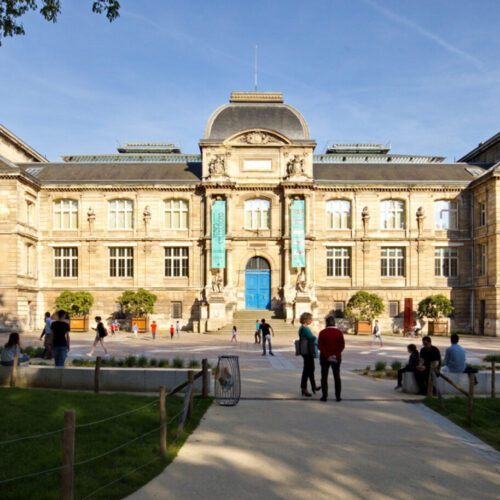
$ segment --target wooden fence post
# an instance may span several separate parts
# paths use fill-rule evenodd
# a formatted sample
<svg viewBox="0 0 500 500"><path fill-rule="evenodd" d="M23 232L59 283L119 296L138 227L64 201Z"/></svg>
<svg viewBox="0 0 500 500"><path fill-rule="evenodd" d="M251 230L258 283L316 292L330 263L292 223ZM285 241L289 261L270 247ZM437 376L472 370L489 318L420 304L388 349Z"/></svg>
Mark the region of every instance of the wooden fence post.
<svg viewBox="0 0 500 500"><path fill-rule="evenodd" d="M62 480L62 500L74 500L74 459L75 437L75 410L65 410L64 415L63 447L63 457Z"/></svg>
<svg viewBox="0 0 500 500"><path fill-rule="evenodd" d="M94 392L99 394L100 390L100 375L101 363L102 359L99 355L96 359L94 383Z"/></svg>
<svg viewBox="0 0 500 500"><path fill-rule="evenodd" d="M433 369L430 365L429 370L428 384L427 393L427 397L431 397L433 393L433 380L432 373Z"/></svg>
<svg viewBox="0 0 500 500"><path fill-rule="evenodd" d="M167 431L166 408L166 404L165 400L166 394L165 386L160 386L160 427L160 451L163 458L167 459Z"/></svg>
<svg viewBox="0 0 500 500"><path fill-rule="evenodd" d="M194 371L189 369L188 374L188 380L191 386L191 390L187 414L187 420L190 420L192 416L193 405L194 385Z"/></svg>
<svg viewBox="0 0 500 500"><path fill-rule="evenodd" d="M495 360L494 358L491 362L491 397L494 398L495 398L495 379L496 373Z"/></svg>
<svg viewBox="0 0 500 500"><path fill-rule="evenodd" d="M16 387L17 377L17 373L18 361L19 357L18 354L15 354L13 363L12 367L10 385L12 387Z"/></svg>
<svg viewBox="0 0 500 500"><path fill-rule="evenodd" d="M467 403L467 408L466 419L469 426L471 423L473 404L474 390L475 376L473 373L469 373L469 387Z"/></svg>
<svg viewBox="0 0 500 500"><path fill-rule="evenodd" d="M202 359L202 398L208 398L209 388L208 365L208 360L206 358Z"/></svg>

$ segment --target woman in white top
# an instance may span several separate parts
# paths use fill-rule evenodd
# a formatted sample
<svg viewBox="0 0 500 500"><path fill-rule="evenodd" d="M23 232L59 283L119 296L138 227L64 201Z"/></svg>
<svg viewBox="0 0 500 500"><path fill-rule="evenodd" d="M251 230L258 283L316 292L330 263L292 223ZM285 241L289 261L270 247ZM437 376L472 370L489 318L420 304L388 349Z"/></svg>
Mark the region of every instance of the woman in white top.
<svg viewBox="0 0 500 500"><path fill-rule="evenodd" d="M235 326L233 326L232 331L232 335L231 342L233 342L233 339L237 344L237 327Z"/></svg>
<svg viewBox="0 0 500 500"><path fill-rule="evenodd" d="M22 355L22 350L21 350L19 334L14 332L10 334L8 342L5 345L1 355L1 366L13 366L14 362L15 356L18 355L18 364L29 361L29 357L25 355Z"/></svg>

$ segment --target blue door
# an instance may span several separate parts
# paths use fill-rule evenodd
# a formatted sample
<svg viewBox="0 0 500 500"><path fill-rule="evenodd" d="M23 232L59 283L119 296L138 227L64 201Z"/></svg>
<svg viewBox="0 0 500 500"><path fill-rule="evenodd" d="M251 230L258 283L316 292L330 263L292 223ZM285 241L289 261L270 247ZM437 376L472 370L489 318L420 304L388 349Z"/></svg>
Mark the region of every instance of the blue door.
<svg viewBox="0 0 500 500"><path fill-rule="evenodd" d="M270 267L268 262L264 259L260 257L254 257L248 261L245 272L245 305L246 309L270 309Z"/></svg>

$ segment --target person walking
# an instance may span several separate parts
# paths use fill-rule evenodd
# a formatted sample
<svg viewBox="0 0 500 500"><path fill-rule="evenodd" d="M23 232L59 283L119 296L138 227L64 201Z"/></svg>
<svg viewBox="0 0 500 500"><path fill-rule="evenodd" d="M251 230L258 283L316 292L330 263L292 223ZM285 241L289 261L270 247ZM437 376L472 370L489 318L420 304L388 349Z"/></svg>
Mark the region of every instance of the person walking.
<svg viewBox="0 0 500 500"><path fill-rule="evenodd" d="M170 326L170 337L172 341L174 334L174 327L172 323Z"/></svg>
<svg viewBox="0 0 500 500"><path fill-rule="evenodd" d="M155 340L156 337L157 327L156 321L152 321L151 325L150 326L153 340Z"/></svg>
<svg viewBox="0 0 500 500"><path fill-rule="evenodd" d="M12 332L9 336L8 342L5 344L1 354L0 363L3 366L13 366L16 354L18 357L18 365L25 362L29 361L29 357L25 355L22 355L22 352L19 334L16 332Z"/></svg>
<svg viewBox="0 0 500 500"><path fill-rule="evenodd" d="M235 341L237 345L238 342L237 339L237 327L235 326L233 326L232 331L232 335L231 342Z"/></svg>
<svg viewBox="0 0 500 500"><path fill-rule="evenodd" d="M255 331L254 337L255 335L255 344L260 344L261 342L261 325L259 320L257 318L256 322Z"/></svg>
<svg viewBox="0 0 500 500"><path fill-rule="evenodd" d="M178 340L179 338L180 340L180 332L181 326L179 321L176 321L175 328Z"/></svg>
<svg viewBox="0 0 500 500"><path fill-rule="evenodd" d="M301 345L306 344L308 347L307 353L302 353L303 361L303 369L301 379L301 390L302 396L311 397L311 393L307 391L307 381L310 381L313 393L320 389L316 386L314 374L315 368L315 362L314 364L316 339L309 327L312 322L312 314L308 312L304 312L300 317L300 321L301 325L298 331L299 338L301 341Z"/></svg>
<svg viewBox="0 0 500 500"><path fill-rule="evenodd" d="M53 355L52 356L51 343L51 327L52 321L50 312L45 312L45 324L44 329L40 337L40 340L44 339L44 350L41 357L44 359L52 359Z"/></svg>
<svg viewBox="0 0 500 500"><path fill-rule="evenodd" d="M395 390L401 389L402 385L402 381L403 373L408 372L415 372L419 364L419 356L417 348L415 344L410 344L406 347L409 354L410 354L408 362L405 367L399 369L397 376L397 384Z"/></svg>
<svg viewBox="0 0 500 500"><path fill-rule="evenodd" d="M95 320L97 324L95 328L93 328L96 332L96 336L91 350L88 354L88 356L93 356L95 347L100 343L105 353L105 357L109 356L108 352L104 343L104 339L107 334L107 330L104 325L100 316L95 316Z"/></svg>
<svg viewBox="0 0 500 500"><path fill-rule="evenodd" d="M318 346L320 353L321 377L321 386L322 394L321 401L326 402L328 395L328 374L331 367L333 373L336 401L341 401L341 388L340 367L342 359L342 353L345 347L345 342L343 334L341 330L335 327L335 318L332 316L328 316L325 322L326 327L319 333L318 340Z"/></svg>
<svg viewBox="0 0 500 500"><path fill-rule="evenodd" d="M65 360L70 349L70 326L68 322L64 320L66 316L66 312L60 309L57 313L57 320L52 322L51 327L51 341L55 364L56 367L63 368L65 363Z"/></svg>
<svg viewBox="0 0 500 500"><path fill-rule="evenodd" d="M380 343L380 347L383 347L383 341L381 335L380 327L377 319L375 321L373 329L373 336L371 345L373 346L376 338L377 339L378 339Z"/></svg>
<svg viewBox="0 0 500 500"><path fill-rule="evenodd" d="M262 355L265 356L266 354L266 342L268 343L269 353L271 356L275 356L274 355L272 351L271 338L271 333L272 331L272 336L274 336L274 331L271 325L267 323L265 319L262 319L261 321L260 328L261 332L262 330L262 341L263 351Z"/></svg>
<svg viewBox="0 0 500 500"><path fill-rule="evenodd" d="M137 337L138 331L138 324L136 323L134 323L132 329L134 336Z"/></svg>

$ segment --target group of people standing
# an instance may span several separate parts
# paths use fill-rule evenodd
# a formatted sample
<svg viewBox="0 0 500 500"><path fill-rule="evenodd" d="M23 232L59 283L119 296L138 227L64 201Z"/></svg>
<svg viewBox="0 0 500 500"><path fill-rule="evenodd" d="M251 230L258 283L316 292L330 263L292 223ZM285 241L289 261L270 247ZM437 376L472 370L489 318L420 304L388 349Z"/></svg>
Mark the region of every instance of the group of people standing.
<svg viewBox="0 0 500 500"><path fill-rule="evenodd" d="M274 338L274 331L271 325L264 319L256 320L256 328L254 336L255 338L255 344L262 344L263 350L262 355L265 356L266 354L266 342L268 346L269 355L274 356L272 351L271 334Z"/></svg>

